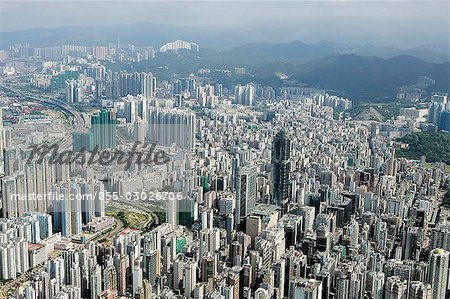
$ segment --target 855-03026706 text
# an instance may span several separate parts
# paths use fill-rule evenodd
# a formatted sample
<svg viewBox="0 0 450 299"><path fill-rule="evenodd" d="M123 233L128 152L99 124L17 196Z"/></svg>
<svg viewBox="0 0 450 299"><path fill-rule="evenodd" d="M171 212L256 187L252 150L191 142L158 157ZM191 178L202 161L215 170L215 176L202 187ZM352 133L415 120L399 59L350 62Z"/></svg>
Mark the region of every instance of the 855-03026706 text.
<svg viewBox="0 0 450 299"><path fill-rule="evenodd" d="M70 200L68 201L81 200L86 201L98 199L98 200L113 201L119 200L138 201L169 201L186 199L182 196L182 192L164 192L160 191L156 192L150 191L144 191L126 192L123 194L119 194L119 192L102 191L87 194L79 193L72 193L66 194L55 192L43 193L45 194L38 193L22 194L16 193L12 193L9 197L10 200L35 201L59 201Z"/></svg>

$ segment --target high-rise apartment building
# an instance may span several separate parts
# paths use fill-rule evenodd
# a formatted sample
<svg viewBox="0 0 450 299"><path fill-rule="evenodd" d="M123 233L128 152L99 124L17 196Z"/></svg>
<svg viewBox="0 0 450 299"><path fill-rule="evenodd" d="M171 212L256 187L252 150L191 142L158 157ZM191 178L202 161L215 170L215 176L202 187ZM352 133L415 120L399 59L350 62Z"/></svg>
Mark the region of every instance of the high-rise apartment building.
<svg viewBox="0 0 450 299"><path fill-rule="evenodd" d="M434 124L436 128L441 126L441 117L442 113L446 110L448 100L446 95L442 95L436 94L432 96L430 105L428 111L428 122ZM444 121L443 127L445 127L446 123Z"/></svg>
<svg viewBox="0 0 450 299"><path fill-rule="evenodd" d="M235 88L235 103L248 106L252 106L254 101L255 95L255 86L252 84L248 84L244 86L242 85L237 85Z"/></svg>
<svg viewBox="0 0 450 299"><path fill-rule="evenodd" d="M449 257L450 253L441 248L437 248L432 250L430 254L429 260L428 277L427 282L431 284L432 292L432 298L435 299L446 298L446 294L448 281L449 261Z"/></svg>
<svg viewBox="0 0 450 299"><path fill-rule="evenodd" d="M163 145L168 145L175 144L179 147L186 149L194 149L196 116L191 110L183 109L162 108L154 107L150 107L148 113L148 127L147 136L148 140L156 142Z"/></svg>
<svg viewBox="0 0 450 299"><path fill-rule="evenodd" d="M83 101L84 91L82 84L77 80L69 80L67 81L66 82L66 102L69 103L77 103Z"/></svg>
<svg viewBox="0 0 450 299"><path fill-rule="evenodd" d="M289 292L288 299L318 299L322 298L322 282L318 280L313 279L299 278L294 278L289 281Z"/></svg>
<svg viewBox="0 0 450 299"><path fill-rule="evenodd" d="M273 140L272 145L272 156L271 160L272 166L272 203L281 207L283 212L286 212L287 204L291 197L290 168L290 162L291 148L290 141L283 130L280 130L277 134Z"/></svg>
<svg viewBox="0 0 450 299"><path fill-rule="evenodd" d="M256 166L245 165L247 166L239 166L237 170L235 180L236 192L236 196L235 225L238 226L241 222L244 219L248 216L250 211L256 206L256 183L257 171Z"/></svg>
<svg viewBox="0 0 450 299"><path fill-rule="evenodd" d="M91 130L93 137L94 147L97 146L101 149L110 149L114 148L117 144L117 134L116 129L117 122L115 112L112 110L103 109L96 114L91 117Z"/></svg>
<svg viewBox="0 0 450 299"><path fill-rule="evenodd" d="M386 279L385 288L385 295L384 295L386 299L406 299L407 297L407 291L408 287L407 285L407 281L405 280L400 279L400 277L396 276L391 276Z"/></svg>
<svg viewBox="0 0 450 299"><path fill-rule="evenodd" d="M121 96L134 95L132 96L142 95L147 98L156 97L156 77L153 76L152 73L147 73L143 72L139 73L137 72L133 73L123 72L125 71L119 73L119 95Z"/></svg>
<svg viewBox="0 0 450 299"><path fill-rule="evenodd" d="M188 42L180 40L177 40L173 42L170 42L160 47L160 51L162 52L173 51L177 51L182 49L187 50L189 50L197 52L199 51L199 45L191 42Z"/></svg>
<svg viewBox="0 0 450 299"><path fill-rule="evenodd" d="M409 299L432 299L432 292L431 285L423 282L417 281L412 281L409 287Z"/></svg>
<svg viewBox="0 0 450 299"><path fill-rule="evenodd" d="M440 116L438 129L450 133L450 110L446 111L441 112Z"/></svg>

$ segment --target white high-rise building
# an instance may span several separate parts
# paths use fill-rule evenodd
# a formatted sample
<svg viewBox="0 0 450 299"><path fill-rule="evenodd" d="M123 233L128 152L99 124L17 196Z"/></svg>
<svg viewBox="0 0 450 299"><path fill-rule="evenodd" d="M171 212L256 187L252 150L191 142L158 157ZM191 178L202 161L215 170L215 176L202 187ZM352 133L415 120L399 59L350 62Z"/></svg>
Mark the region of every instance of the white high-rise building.
<svg viewBox="0 0 450 299"><path fill-rule="evenodd" d="M371 298L378 299L383 299L384 287L385 276L383 272L368 271L367 273L366 290L370 291L372 296Z"/></svg>
<svg viewBox="0 0 450 299"><path fill-rule="evenodd" d="M430 105L428 111L428 123L432 123L436 126L438 126L440 122L440 118L441 114L446 108L448 100L446 95L442 95L436 94L432 96Z"/></svg>
<svg viewBox="0 0 450 299"><path fill-rule="evenodd" d="M429 284L418 281L414 281L410 283L409 292L409 299L432 299L432 292L431 285Z"/></svg>
<svg viewBox="0 0 450 299"><path fill-rule="evenodd" d="M318 280L314 279L298 278L292 278L289 282L289 286L288 299L318 299L322 298L322 282Z"/></svg>
<svg viewBox="0 0 450 299"><path fill-rule="evenodd" d="M84 94L83 86L82 86L78 80L70 80L66 81L66 102L69 103L77 103L82 101Z"/></svg>
<svg viewBox="0 0 450 299"><path fill-rule="evenodd" d="M322 298L322 282L318 280L312 279L299 278L295 278L290 280L289 285L288 299L318 299Z"/></svg>
<svg viewBox="0 0 450 299"><path fill-rule="evenodd" d="M148 103L147 99L144 95L140 95L136 96L128 95L122 99L124 102L124 106L126 122L132 124L136 122L137 118L141 118L142 120L146 121L148 112Z"/></svg>
<svg viewBox="0 0 450 299"><path fill-rule="evenodd" d="M29 243L35 240L37 235L39 234L39 223L31 223L29 217L19 217L21 218L7 219L0 219L0 279L15 279L19 274L23 274L29 270L30 266L28 247Z"/></svg>
<svg viewBox="0 0 450 299"><path fill-rule="evenodd" d="M185 149L190 149L194 148L196 118L195 113L190 110L186 109L159 108L155 107L150 107L148 114L148 122L147 139L160 144L168 146L174 144Z"/></svg>
<svg viewBox="0 0 450 299"><path fill-rule="evenodd" d="M137 104L136 100L132 97L127 97L125 100L125 118L127 123L131 123L131 124L135 123L135 122L137 115Z"/></svg>
<svg viewBox="0 0 450 299"><path fill-rule="evenodd" d="M81 187L74 181L67 181L55 186L54 187L53 192L59 194L58 198L53 203L54 215L53 213L55 229L62 232L60 233L64 236L69 236L80 233L82 229L82 209L81 200L76 199L76 195L81 193Z"/></svg>
<svg viewBox="0 0 450 299"><path fill-rule="evenodd" d="M254 101L255 95L255 86L252 84L248 84L244 86L242 85L237 85L235 88L235 103L243 105L252 106Z"/></svg>
<svg viewBox="0 0 450 299"><path fill-rule="evenodd" d="M449 257L450 253L441 248L437 248L431 251L429 259L428 278L427 282L431 284L432 290L432 299L438 299L445 298L447 287L448 281L449 261Z"/></svg>
<svg viewBox="0 0 450 299"><path fill-rule="evenodd" d="M16 257L15 246L13 242L11 242L4 244L0 244L0 277L3 279L12 279L16 278L17 273L16 268Z"/></svg>
<svg viewBox="0 0 450 299"><path fill-rule="evenodd" d="M47 266L47 271L50 277L50 279L55 279L59 284L63 284L65 281L65 273L64 262L63 258L59 257L59 258L52 259L48 261Z"/></svg>
<svg viewBox="0 0 450 299"><path fill-rule="evenodd" d="M102 291L102 282L101 269L99 265L96 265L90 269L90 286L89 284L90 294L91 298L97 298L97 297Z"/></svg>
<svg viewBox="0 0 450 299"><path fill-rule="evenodd" d="M197 52L199 51L199 45L191 42L188 42L180 40L176 40L176 41L168 43L160 47L160 51L162 52L173 51L177 51L182 49L189 50Z"/></svg>
<svg viewBox="0 0 450 299"><path fill-rule="evenodd" d="M196 273L196 266L195 262L191 261L193 262L187 262L184 266L184 273L183 284L186 296L191 298L191 294L193 291L197 282Z"/></svg>
<svg viewBox="0 0 450 299"><path fill-rule="evenodd" d="M386 299L406 299L407 297L407 288L408 290L407 282L406 280L402 280L397 276L391 276L386 279L385 288L385 295L384 295Z"/></svg>
<svg viewBox="0 0 450 299"><path fill-rule="evenodd" d="M3 204L3 218L21 217L28 209L26 194L26 185L25 174L22 172L17 172L12 175L5 177L1 179L2 194Z"/></svg>

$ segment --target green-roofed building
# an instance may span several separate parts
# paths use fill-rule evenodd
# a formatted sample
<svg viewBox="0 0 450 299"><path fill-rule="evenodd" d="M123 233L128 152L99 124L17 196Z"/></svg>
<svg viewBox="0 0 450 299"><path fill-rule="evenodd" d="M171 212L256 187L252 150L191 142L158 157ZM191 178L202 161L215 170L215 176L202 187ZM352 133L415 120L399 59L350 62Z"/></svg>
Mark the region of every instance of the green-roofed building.
<svg viewBox="0 0 450 299"><path fill-rule="evenodd" d="M94 147L97 146L101 149L111 149L116 147L117 143L117 134L116 130L117 122L116 117L114 111L106 109L102 109L101 111L91 117L91 131L93 135Z"/></svg>
<svg viewBox="0 0 450 299"><path fill-rule="evenodd" d="M94 148L94 136L92 132L75 132L72 134L73 140L73 150L76 151L92 151Z"/></svg>
<svg viewBox="0 0 450 299"><path fill-rule="evenodd" d="M183 237L176 239L176 252L177 254L181 252L183 248L186 244L186 239Z"/></svg>

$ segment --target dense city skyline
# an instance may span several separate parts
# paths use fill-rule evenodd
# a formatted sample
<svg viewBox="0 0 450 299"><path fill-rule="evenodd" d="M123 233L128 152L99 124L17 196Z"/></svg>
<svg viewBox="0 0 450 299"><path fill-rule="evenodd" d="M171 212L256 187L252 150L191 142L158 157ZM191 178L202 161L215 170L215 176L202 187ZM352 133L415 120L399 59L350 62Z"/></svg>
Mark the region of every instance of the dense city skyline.
<svg viewBox="0 0 450 299"><path fill-rule="evenodd" d="M33 1L0 3L0 299L450 299L450 53L448 49L449 2L417 1L217 2L150 2Z"/></svg>

